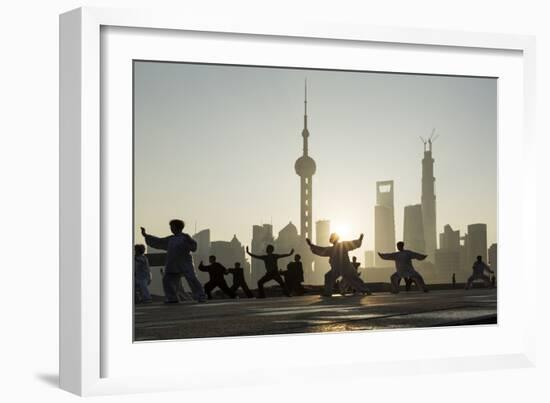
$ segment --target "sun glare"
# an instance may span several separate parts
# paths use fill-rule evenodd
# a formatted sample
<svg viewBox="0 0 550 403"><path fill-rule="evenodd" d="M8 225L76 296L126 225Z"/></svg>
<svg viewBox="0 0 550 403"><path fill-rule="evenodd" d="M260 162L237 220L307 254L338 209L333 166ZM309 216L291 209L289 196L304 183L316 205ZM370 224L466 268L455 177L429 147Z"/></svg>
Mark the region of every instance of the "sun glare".
<svg viewBox="0 0 550 403"><path fill-rule="evenodd" d="M341 240L348 240L352 236L351 231L351 229L349 225L345 223L334 223L334 224L331 229L331 232L334 232L338 234Z"/></svg>

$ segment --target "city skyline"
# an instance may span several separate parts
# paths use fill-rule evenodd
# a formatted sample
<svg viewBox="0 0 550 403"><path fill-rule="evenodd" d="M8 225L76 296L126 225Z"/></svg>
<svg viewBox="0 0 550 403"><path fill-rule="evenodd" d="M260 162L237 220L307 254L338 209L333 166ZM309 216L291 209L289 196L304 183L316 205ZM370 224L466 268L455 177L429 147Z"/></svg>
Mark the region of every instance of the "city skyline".
<svg viewBox="0 0 550 403"><path fill-rule="evenodd" d="M403 237L403 211L405 206L418 204L421 197L421 161L423 149L418 136L426 137L435 125L438 132L458 126L466 131L458 148L471 151L460 159L448 146L457 140L444 133L434 147L437 206L437 235L447 223L464 233L469 225L480 222L487 224L488 245L496 242L496 80L491 79L322 71L172 64L138 62L135 71L135 177L135 226L146 226L150 232L167 233L167 221L175 216L185 219L188 233L210 228L213 240L229 240L235 235L245 245L251 245L252 226L272 222L274 235L290 222L300 229L299 185L291 163L286 166L283 161L295 158L300 148L302 129L295 126L303 113L284 117L268 106L278 87L279 96L294 100L280 105L292 114L303 100L295 97L290 85L298 80L308 78L311 137L309 141L310 154L317 160L318 172L312 181L317 192L313 194L314 214L311 221L331 220L331 230L341 231L347 227L344 237L354 237L365 232L366 241L358 256L374 248L374 190L376 181L391 180L395 183L395 231L397 240ZM343 102L349 109L356 110L358 104L371 106L372 98L352 92L346 103L341 96L351 83L367 87L386 104L393 94L395 102L403 108L408 104L396 96L396 80L406 87L418 87L417 95L428 101L432 94L435 98L424 107L425 122L415 122L421 128L411 129L411 134L394 133L386 143L380 141L381 134L417 118L411 115L406 119L396 111L386 113L388 128L383 126L378 114L371 115L380 129L377 134L365 129L371 148L390 150L387 159L366 149L366 161L362 161L353 143L364 144L364 135L349 137L361 131L358 123L369 122L360 115L355 116L341 106ZM224 107L235 108L219 100L231 99L256 118L250 122L238 120L245 134L240 136ZM246 93L242 99L232 92L249 81L255 82L266 75L279 85L270 87L271 91ZM445 101L456 108L445 108L447 114L454 117L454 124L442 125L435 112ZM328 129L337 125L336 116L349 118L340 120L342 128L336 140ZM289 130L271 137L273 118L276 126L288 126ZM224 146L243 153L221 159ZM219 200L236 207L233 214L221 215L228 210ZM212 119L220 127L228 129L216 136ZM175 157L178 144L182 151L180 168ZM205 138L197 141L191 128L196 128ZM263 128L252 124L263 119L265 134L257 132ZM269 189L265 182L273 181L280 189ZM343 89L337 90L333 82L336 75ZM177 108L178 97L181 102L182 111L170 116ZM423 109L414 103L409 103L407 109ZM267 148L267 152L257 152L254 146ZM444 93L450 98L442 100L435 95ZM334 119L327 118L322 111L336 115ZM482 124L475 117L480 112L491 116L480 116ZM159 205L176 204L159 211ZM211 95L211 99L202 99L205 91ZM252 107L253 99L264 105ZM158 132L167 134L167 139L159 138ZM187 148L190 142L195 148L193 153ZM221 192L211 186L220 186L226 193ZM342 147L338 139L350 143ZM238 171L255 176L237 175ZM454 172L462 167L462 176ZM163 202L154 202L154 194ZM270 120L265 110L273 112ZM225 175L217 178L216 171ZM191 141L185 144L186 134Z"/></svg>

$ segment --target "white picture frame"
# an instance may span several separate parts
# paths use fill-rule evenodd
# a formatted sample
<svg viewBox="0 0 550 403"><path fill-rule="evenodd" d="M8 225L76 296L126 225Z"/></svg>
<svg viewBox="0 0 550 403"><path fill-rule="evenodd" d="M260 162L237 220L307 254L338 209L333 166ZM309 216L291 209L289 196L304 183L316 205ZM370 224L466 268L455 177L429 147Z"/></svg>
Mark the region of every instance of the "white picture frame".
<svg viewBox="0 0 550 403"><path fill-rule="evenodd" d="M124 210L124 205L112 206L115 192L128 192L128 171L113 172L112 154L130 145L123 137L106 136L112 124L130 125L123 113L120 121L106 122L109 111L104 98L117 84L101 78L106 56L131 57L132 46L120 47L122 38L105 41L102 33L114 26L124 36L133 36L143 29L142 48L153 47L156 41L178 41L178 33L192 33L195 40L216 32L215 42L246 38L257 44L299 41L304 47L311 41L321 41L323 46L357 47L370 44L395 47L394 70L409 71L415 68L399 68L399 53L408 49L427 54L426 59L432 61L431 73L480 75L466 64L446 70L430 52L442 52L455 61L487 56L487 72L501 68L510 92L519 96L499 99L499 142L499 174L499 244L517 242L519 251L526 251L529 243L526 234L535 233L535 211L529 207L534 197L529 191L511 195L503 174L522 190L534 185L533 133L534 89L534 39L528 36L359 26L313 21L301 23L247 19L215 21L146 10L120 10L83 7L60 16L60 386L78 395L88 395L186 389L228 385L235 382L245 386L271 382L274 374L281 380L291 381L299 374L301 381L388 374L527 367L535 361L534 338L535 286L524 282L518 307L506 301L512 287L507 285L506 265L519 264L523 278L536 277L535 257L526 253L520 262L511 253L499 252L499 326L460 329L410 330L395 332L373 332L368 335L370 345L399 345L405 334L409 340L421 338L434 345L443 337L463 340L450 355L437 348L421 352L396 349L395 354L386 357L371 348L366 357L355 357L344 354L330 359L316 358L314 348L342 345L343 350L360 346L367 333L281 336L248 338L246 344L250 358L263 353L268 345L276 352L268 357L270 368L236 366L231 374L208 369L200 363L201 344L216 349L213 354L225 354L230 361L234 359L225 347L243 340L198 340L133 344L127 336L127 304L112 304L112 291L105 279L115 282L122 278L105 269L111 259L127 259L130 253L115 257L111 255L111 243L128 236L130 232L124 225L114 228L109 214ZM193 372L183 367L175 376L164 373L142 376L131 371L134 355L139 355L145 363L166 364L168 354L177 358L168 366L173 370L184 359L193 363ZM289 343L304 353L305 363L277 361L277 349ZM480 338L497 340L487 354L474 348L468 353L467 346ZM522 155L522 164L514 170L506 165L514 151ZM128 98L127 87L114 89L121 97L108 98L109 106ZM257 64L269 64L269 57L257 52L242 60L257 60ZM220 62L237 56L237 49L215 59ZM104 50L109 46L119 46L116 56ZM205 60L197 48L194 61ZM162 58L163 45L158 47L158 58ZM131 293L129 281L124 293ZM509 198L501 199L503 191Z"/></svg>

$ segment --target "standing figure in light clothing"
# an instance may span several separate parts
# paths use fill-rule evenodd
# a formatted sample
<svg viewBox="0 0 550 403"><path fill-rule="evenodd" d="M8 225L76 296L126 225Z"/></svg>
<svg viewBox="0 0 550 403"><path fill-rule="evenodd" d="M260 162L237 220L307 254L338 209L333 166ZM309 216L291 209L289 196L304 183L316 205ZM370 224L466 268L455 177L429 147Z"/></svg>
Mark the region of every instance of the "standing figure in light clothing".
<svg viewBox="0 0 550 403"><path fill-rule="evenodd" d="M385 260L391 260L395 261L396 272L391 277L392 293L399 293L399 283L402 278L409 279L417 284L424 292L429 292L422 277L415 269L412 264L412 259L423 260L428 256L419 253L404 249L404 242L401 241L397 243L398 252L388 253L378 253L379 257Z"/></svg>
<svg viewBox="0 0 550 403"><path fill-rule="evenodd" d="M145 251L145 246L141 244L136 244L134 247L134 278L136 295L139 291L139 298L137 298L137 302L144 303L151 303L152 299L148 287L151 282L151 273L147 257L144 255Z"/></svg>
<svg viewBox="0 0 550 403"><path fill-rule="evenodd" d="M329 241L333 246L323 247L312 244L309 239L305 239L314 255L329 257L329 262L331 269L325 274L324 281L324 291L322 295L326 297L331 297L333 292L333 288L336 281L340 276L354 289L358 292L370 295L371 293L367 286L358 275L349 258L348 252L361 246L363 238L363 234L356 240L340 242L339 235L333 232L329 237Z"/></svg>
<svg viewBox="0 0 550 403"><path fill-rule="evenodd" d="M155 248L167 251L165 267L162 282L165 295L165 303L178 303L177 290L182 276L186 279L190 287L194 299L200 302L206 301L206 296L202 287L196 276L191 253L197 250L197 243L187 234L183 232L184 226L184 222L178 219L174 219L169 222L170 229L173 235L161 238L146 233L145 228L141 227L141 232L145 239L146 244Z"/></svg>

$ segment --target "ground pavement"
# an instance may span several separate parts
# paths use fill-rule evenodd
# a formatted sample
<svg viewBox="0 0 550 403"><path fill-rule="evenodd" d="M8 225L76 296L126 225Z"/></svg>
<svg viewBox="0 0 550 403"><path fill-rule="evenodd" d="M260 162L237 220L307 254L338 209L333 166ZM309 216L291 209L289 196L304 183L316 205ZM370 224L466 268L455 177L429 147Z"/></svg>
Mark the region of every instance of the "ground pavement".
<svg viewBox="0 0 550 403"><path fill-rule="evenodd" d="M413 291L396 294L386 293L377 293L370 296L335 296L331 298L323 298L318 295L309 295L297 297L277 297L262 299L215 299L201 304L190 302L166 305L158 302L147 305L135 305L135 341L190 338L323 332L336 331L467 325L480 324L495 324L497 320L497 304L496 289L474 289L466 291L458 290L435 290L428 293Z"/></svg>

